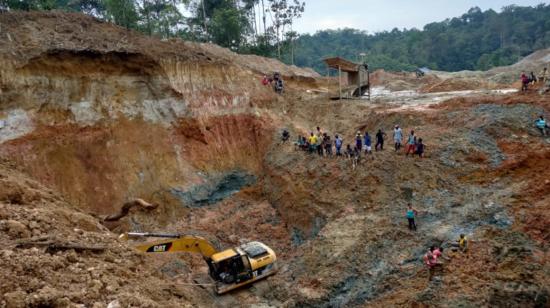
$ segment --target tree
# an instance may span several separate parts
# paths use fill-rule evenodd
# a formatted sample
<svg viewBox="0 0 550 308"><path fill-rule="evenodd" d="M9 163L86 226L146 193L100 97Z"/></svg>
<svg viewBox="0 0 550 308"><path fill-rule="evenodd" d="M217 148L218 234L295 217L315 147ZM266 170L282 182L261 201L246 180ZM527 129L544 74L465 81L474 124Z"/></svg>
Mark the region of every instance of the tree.
<svg viewBox="0 0 550 308"><path fill-rule="evenodd" d="M138 20L138 14L134 2L131 0L104 0L105 10L106 19L119 25L128 28L136 29Z"/></svg>
<svg viewBox="0 0 550 308"><path fill-rule="evenodd" d="M277 48L277 52L278 58L281 58L281 40L283 39L282 34L285 34L284 29L286 25L292 25L294 19L299 18L305 9L305 2L300 3L298 0L293 0L292 4L288 4L288 0L268 0L270 4L270 12L272 17L272 21L276 39Z"/></svg>
<svg viewBox="0 0 550 308"><path fill-rule="evenodd" d="M224 47L228 47L236 50L242 44L243 35L247 33L248 29L247 21L240 11L234 8L221 8L215 10L211 21L210 28L212 38L215 43Z"/></svg>

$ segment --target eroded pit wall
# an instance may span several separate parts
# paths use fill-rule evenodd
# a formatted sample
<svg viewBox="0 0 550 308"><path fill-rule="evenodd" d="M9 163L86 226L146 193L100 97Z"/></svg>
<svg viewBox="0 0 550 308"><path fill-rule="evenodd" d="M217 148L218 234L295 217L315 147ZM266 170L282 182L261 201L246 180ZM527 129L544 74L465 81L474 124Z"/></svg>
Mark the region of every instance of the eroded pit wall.
<svg viewBox="0 0 550 308"><path fill-rule="evenodd" d="M273 99L275 94L260 85L254 72L219 61L199 61L181 59L177 57L158 59L134 52L119 51L107 52L92 50L51 50L25 62L9 63L9 59L3 61L0 80L0 143L0 157L15 161L24 171L45 184L58 190L73 203L98 214L110 213L128 199L139 197L151 200L172 190L185 191L188 187L203 184L207 173L221 174L238 170L252 174L260 174L264 152L272 136L273 118L255 108L256 104Z"/></svg>

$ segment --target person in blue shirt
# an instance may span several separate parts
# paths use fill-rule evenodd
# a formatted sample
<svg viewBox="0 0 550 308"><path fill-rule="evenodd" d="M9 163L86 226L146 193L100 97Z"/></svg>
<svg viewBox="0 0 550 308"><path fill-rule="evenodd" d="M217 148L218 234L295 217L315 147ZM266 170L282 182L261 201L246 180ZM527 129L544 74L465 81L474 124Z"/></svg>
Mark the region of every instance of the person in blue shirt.
<svg viewBox="0 0 550 308"><path fill-rule="evenodd" d="M415 218L417 214L418 213L416 209L414 209L410 203L407 204L408 208L406 213L406 217L408 221L408 224L409 230L416 231L417 227L416 228Z"/></svg>
<svg viewBox="0 0 550 308"><path fill-rule="evenodd" d="M338 156L342 156L341 150L343 142L343 140L338 136L340 135L336 135L335 138L336 155Z"/></svg>
<svg viewBox="0 0 550 308"><path fill-rule="evenodd" d="M542 114L535 122L535 124L537 128L541 133L542 136L546 136L548 134L547 132L548 126L545 119L544 118Z"/></svg>
<svg viewBox="0 0 550 308"><path fill-rule="evenodd" d="M372 158L373 160L374 158L374 157L372 153L372 143L371 138L368 132L365 132L364 139L364 144L365 154L366 156L370 154Z"/></svg>

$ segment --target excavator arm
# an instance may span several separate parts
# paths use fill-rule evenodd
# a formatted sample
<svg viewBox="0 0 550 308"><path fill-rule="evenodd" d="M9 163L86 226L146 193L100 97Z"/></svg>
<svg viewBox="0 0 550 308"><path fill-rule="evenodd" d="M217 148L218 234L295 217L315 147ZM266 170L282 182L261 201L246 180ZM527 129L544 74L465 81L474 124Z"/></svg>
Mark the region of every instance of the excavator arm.
<svg viewBox="0 0 550 308"><path fill-rule="evenodd" d="M165 234L147 233L127 233L126 236L130 238L141 238L152 237L165 238L161 240L139 244L134 247L138 250L149 253L172 252L183 252L200 253L206 259L210 259L217 251L213 244L203 237L190 235Z"/></svg>

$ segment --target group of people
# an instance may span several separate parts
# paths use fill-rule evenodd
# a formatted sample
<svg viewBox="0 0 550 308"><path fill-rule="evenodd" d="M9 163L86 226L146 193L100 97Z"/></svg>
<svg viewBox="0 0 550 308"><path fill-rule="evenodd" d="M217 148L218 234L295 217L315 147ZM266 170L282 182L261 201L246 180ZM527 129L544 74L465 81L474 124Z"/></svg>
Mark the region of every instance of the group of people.
<svg viewBox="0 0 550 308"><path fill-rule="evenodd" d="M425 148L422 138L418 138L415 134L414 130L411 130L407 138L406 145L406 157L410 154L417 155L422 159ZM399 151L402 146L403 138L403 132L399 125L395 125L393 133L393 137L394 141L395 151Z"/></svg>
<svg viewBox="0 0 550 308"><path fill-rule="evenodd" d="M424 262L429 270L429 279L430 281L434 273L435 268L442 265L442 261L441 263L439 258L448 259L442 255L445 248L436 246L431 246L423 257ZM419 212L408 202L405 216L406 216L408 223L408 228L412 231L416 231L417 227L415 219ZM465 234L460 234L459 239L454 242L450 245L454 251L466 252L468 248L468 241Z"/></svg>
<svg viewBox="0 0 550 308"><path fill-rule="evenodd" d="M450 262L450 259L444 255L444 247L432 245L424 255L423 260L428 270L429 275L427 280L431 280L435 273L436 269L442 267L444 263L440 260L442 259ZM457 251L464 253L467 251L468 245L468 240L464 234L460 234L459 239L455 242L451 244L452 250Z"/></svg>
<svg viewBox="0 0 550 308"><path fill-rule="evenodd" d="M382 151L384 148L384 143L387 135L380 128L373 138L367 131L363 135L359 130L355 135L352 143L348 143L344 148L344 141L340 135L336 134L333 139L328 133L322 131L318 126L316 132L311 132L309 136L299 136L295 143L295 147L311 153L316 153L321 156L343 156L350 159L359 160L363 152L367 157L374 159L372 143L376 140L374 151ZM422 157L425 149L422 138L417 138L414 131L412 129L407 140L406 155L413 154ZM399 125L396 125L393 134L393 138L395 145L395 151L399 150L403 141L403 133ZM285 130L282 137L288 139L288 132Z"/></svg>
<svg viewBox="0 0 550 308"><path fill-rule="evenodd" d="M539 82L544 84L548 79L548 72L546 66L539 74L538 78L533 71L528 75L524 72L521 73L520 77L522 85L522 89L521 87L522 92L524 92L528 90L530 84L534 84L538 82Z"/></svg>
<svg viewBox="0 0 550 308"><path fill-rule="evenodd" d="M271 78L266 75L263 76L262 83L265 86L271 85L276 93L281 94L283 93L284 89L284 83L281 75L277 72L275 72Z"/></svg>

